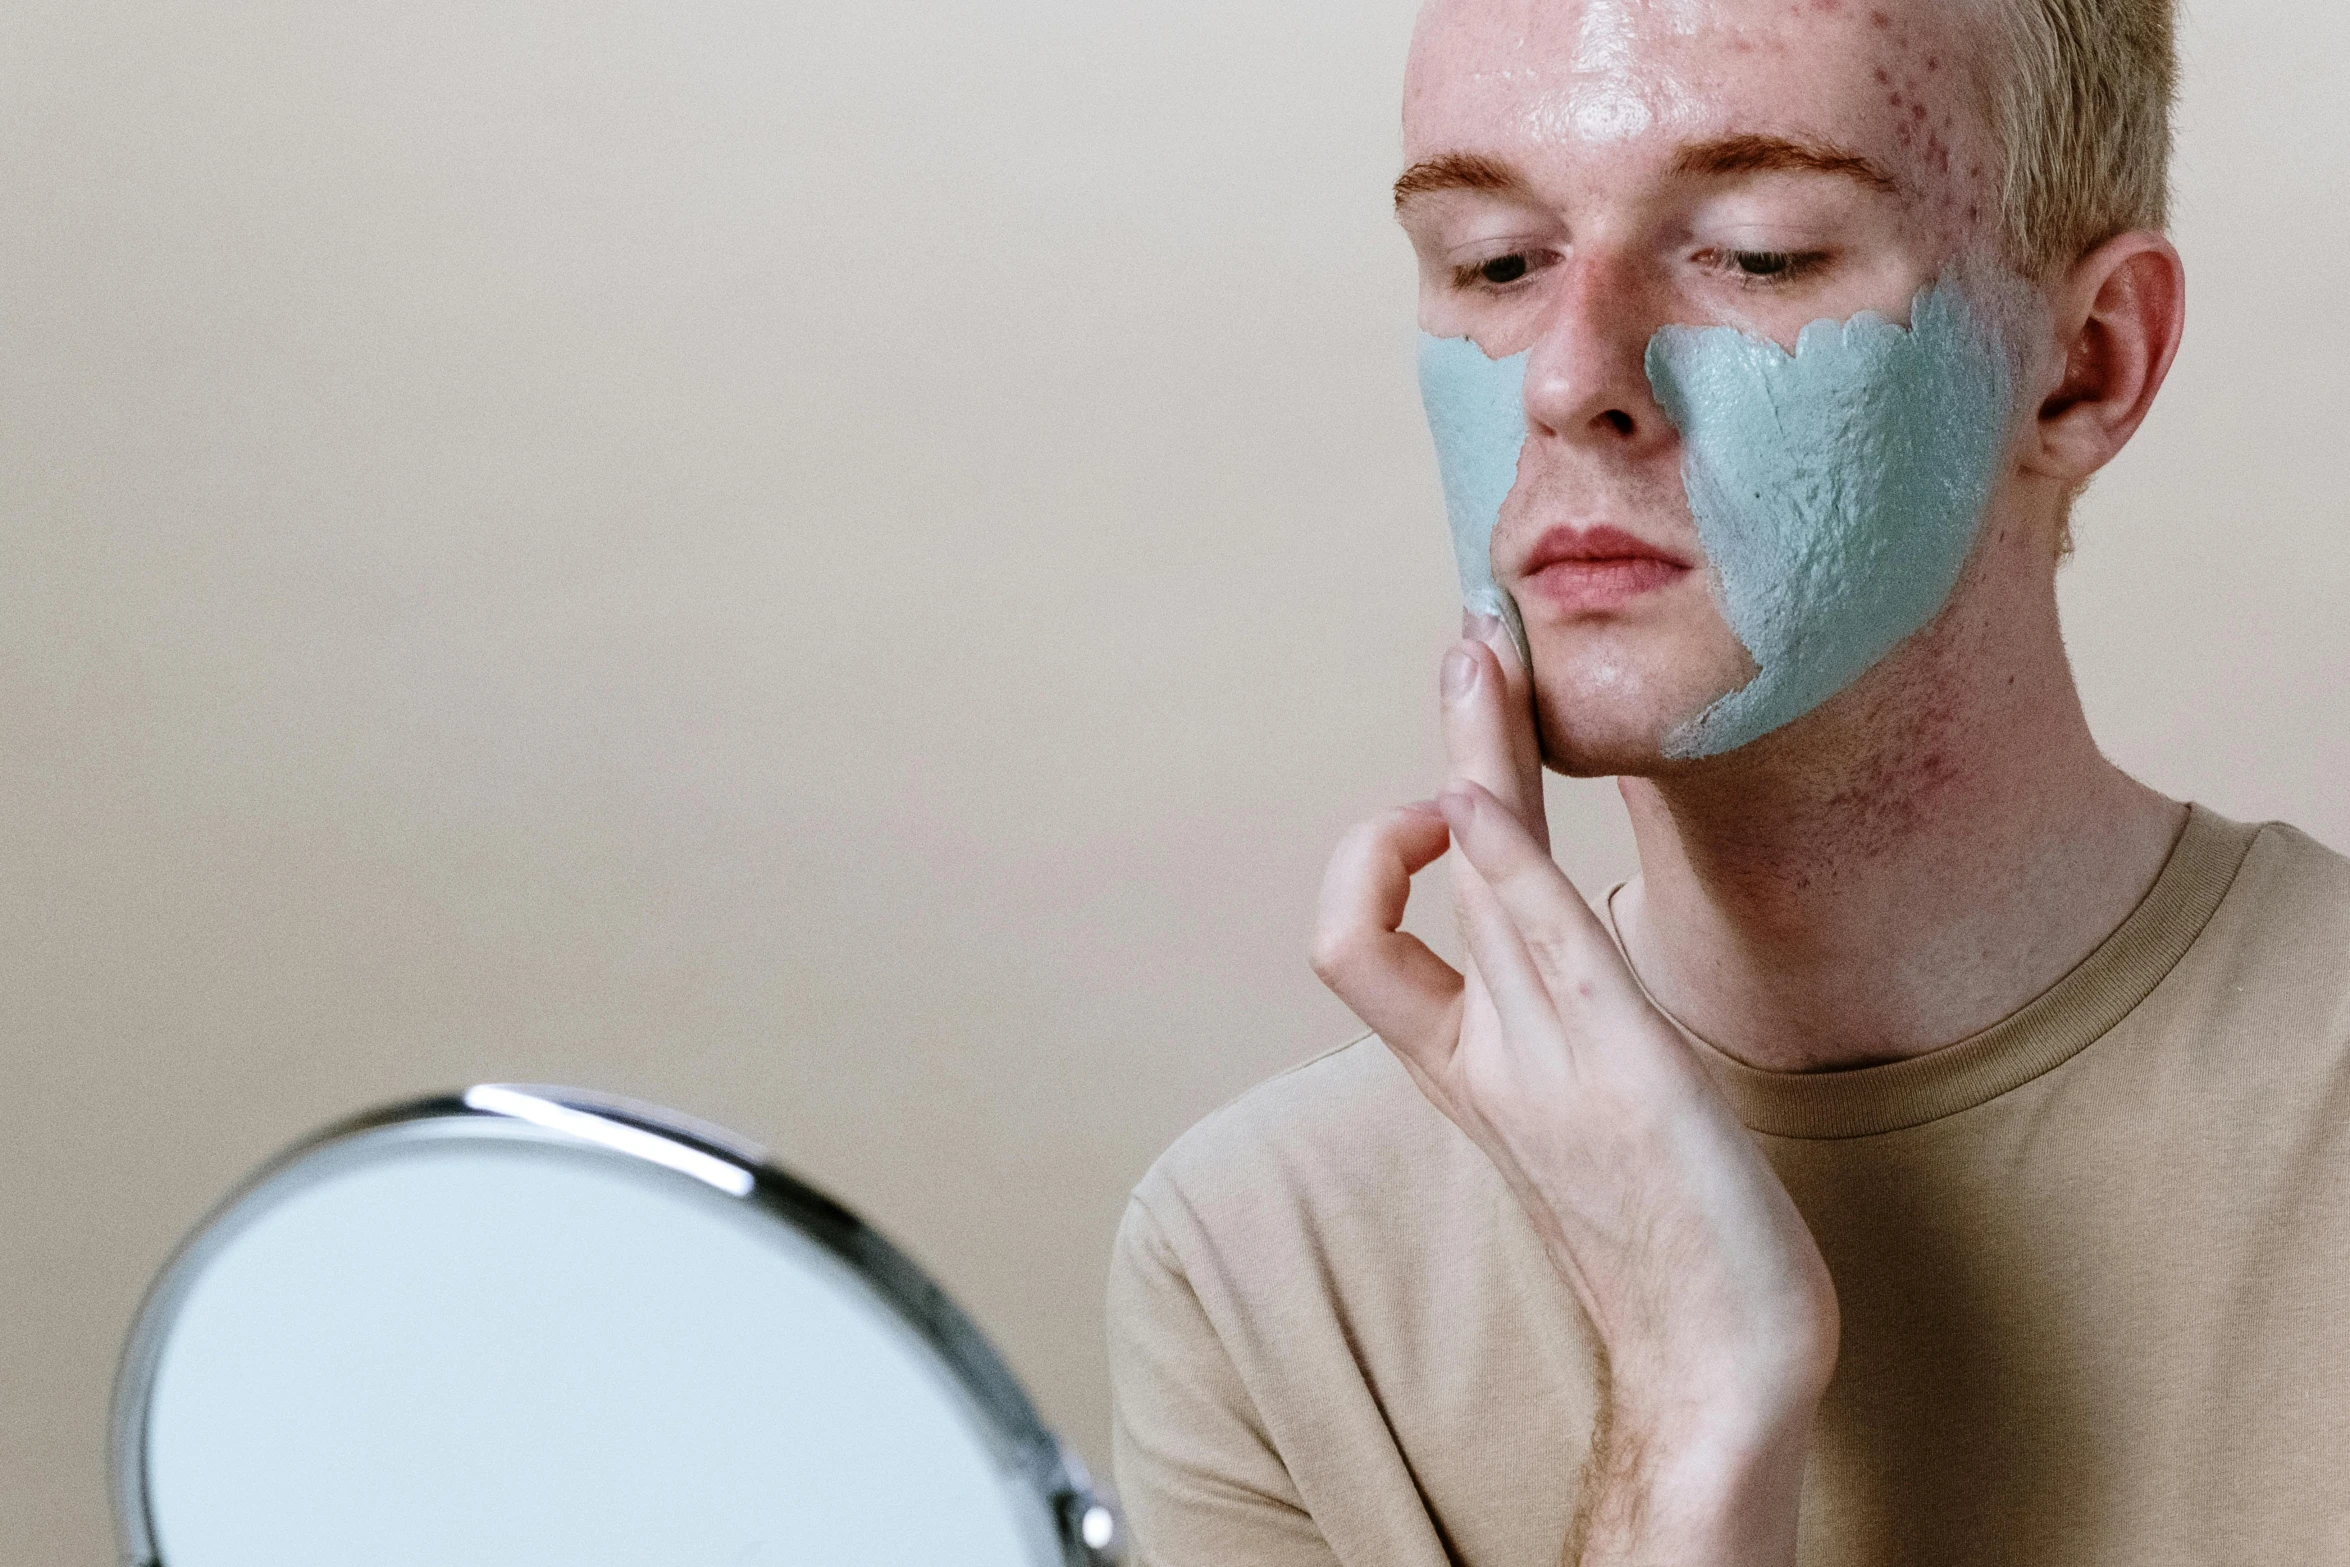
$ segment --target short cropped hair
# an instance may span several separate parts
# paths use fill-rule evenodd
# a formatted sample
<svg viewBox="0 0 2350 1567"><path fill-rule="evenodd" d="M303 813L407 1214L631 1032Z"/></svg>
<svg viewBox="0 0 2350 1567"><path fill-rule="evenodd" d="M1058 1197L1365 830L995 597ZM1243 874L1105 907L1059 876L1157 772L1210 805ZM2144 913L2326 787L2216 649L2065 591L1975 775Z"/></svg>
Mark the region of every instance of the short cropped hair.
<svg viewBox="0 0 2350 1567"><path fill-rule="evenodd" d="M2063 271L2104 241L2132 229L2161 229L2167 223L2170 113L2176 89L2174 0L1985 0L1997 36L1985 61L1994 122L2005 157L2000 186L2000 229L2010 262L2027 276L2044 279Z"/></svg>

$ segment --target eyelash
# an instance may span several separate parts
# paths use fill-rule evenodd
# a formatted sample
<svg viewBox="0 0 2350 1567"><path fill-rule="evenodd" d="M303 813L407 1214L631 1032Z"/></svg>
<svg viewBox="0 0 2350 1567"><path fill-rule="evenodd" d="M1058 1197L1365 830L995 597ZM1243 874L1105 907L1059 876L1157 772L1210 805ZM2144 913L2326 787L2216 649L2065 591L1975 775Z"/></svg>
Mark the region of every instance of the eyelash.
<svg viewBox="0 0 2350 1567"><path fill-rule="evenodd" d="M1556 258L1540 252L1516 251L1457 266L1453 269L1452 280L1455 288L1462 291L1500 293L1513 291L1527 279L1551 265ZM1496 281L1485 276L1487 269L1517 261L1523 265L1517 277Z"/></svg>
<svg viewBox="0 0 2350 1567"><path fill-rule="evenodd" d="M1778 288L1810 276L1830 259L1828 253L1817 251L1797 252L1718 250L1702 253L1716 271L1728 274L1738 286L1749 288ZM1540 253L1518 251L1454 267L1452 275L1453 286L1460 291L1495 293L1513 292L1529 278L1551 265L1557 259ZM1522 263L1518 274L1503 281L1486 277L1487 269L1512 262Z"/></svg>
<svg viewBox="0 0 2350 1567"><path fill-rule="evenodd" d="M1810 276L1829 260L1828 253L1816 251L1798 252L1719 250L1705 253L1717 270L1728 275L1738 286L1752 288L1780 287Z"/></svg>

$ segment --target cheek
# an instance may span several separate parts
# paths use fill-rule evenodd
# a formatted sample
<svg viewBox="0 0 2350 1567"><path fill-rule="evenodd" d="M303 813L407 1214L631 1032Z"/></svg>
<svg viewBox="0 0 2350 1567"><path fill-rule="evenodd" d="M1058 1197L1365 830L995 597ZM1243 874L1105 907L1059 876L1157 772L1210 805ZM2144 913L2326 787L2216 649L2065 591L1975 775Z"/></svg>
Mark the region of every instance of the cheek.
<svg viewBox="0 0 2350 1567"><path fill-rule="evenodd" d="M1722 594L1724 616L1761 671L1750 685L1725 696L1673 739L1667 755L1699 757L1735 749L1809 711L1845 687L1941 612L1971 552L2002 454L2011 408L2012 369L1996 329L1955 283L1946 282L1917 297L1907 330L1867 316L1806 327L1795 355L1724 328L1667 328L1651 347L1650 366L1664 410L1683 435L1690 506Z"/></svg>
<svg viewBox="0 0 2350 1567"><path fill-rule="evenodd" d="M1417 363L1423 404L1437 456L1464 606L1472 611L1501 618L1518 630L1516 608L1495 583L1491 569L1491 541L1503 503L1515 486L1525 437L1524 388L1527 353L1493 360L1471 339L1422 334Z"/></svg>

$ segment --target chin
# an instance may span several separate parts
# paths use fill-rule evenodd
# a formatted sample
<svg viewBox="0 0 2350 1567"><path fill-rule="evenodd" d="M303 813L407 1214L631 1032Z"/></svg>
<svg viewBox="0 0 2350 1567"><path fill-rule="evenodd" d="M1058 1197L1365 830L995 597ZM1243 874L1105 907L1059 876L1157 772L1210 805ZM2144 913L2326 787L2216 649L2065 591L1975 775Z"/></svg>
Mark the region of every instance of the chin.
<svg viewBox="0 0 2350 1567"><path fill-rule="evenodd" d="M1565 776L1579 778L1652 775L1673 766L1662 754L1661 733L1642 733L1636 730L1594 732L1589 726L1570 730L1544 719L1541 728L1541 754L1545 769Z"/></svg>
<svg viewBox="0 0 2350 1567"><path fill-rule="evenodd" d="M1653 773L1673 765L1663 755L1664 739L1696 706L1637 700L1593 700L1586 694L1564 694L1538 677L1536 708L1543 761L1552 770L1574 778Z"/></svg>
<svg viewBox="0 0 2350 1567"><path fill-rule="evenodd" d="M1692 764L1665 757L1665 738L1717 698L1752 678L1754 670L1739 647L1735 664L1718 649L1683 650L1681 656L1624 657L1620 648L1605 656L1590 646L1548 646L1538 638L1532 651L1538 728L1545 765L1571 777L1650 775L1684 769Z"/></svg>

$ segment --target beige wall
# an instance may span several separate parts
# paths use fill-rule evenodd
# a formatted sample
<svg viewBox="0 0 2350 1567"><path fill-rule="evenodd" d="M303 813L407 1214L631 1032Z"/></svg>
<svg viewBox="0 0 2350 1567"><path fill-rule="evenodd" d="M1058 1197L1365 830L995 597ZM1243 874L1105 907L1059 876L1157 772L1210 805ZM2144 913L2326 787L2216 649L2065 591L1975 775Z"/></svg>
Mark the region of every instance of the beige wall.
<svg viewBox="0 0 2350 1567"><path fill-rule="evenodd" d="M99 1439L114 1347L148 1271L219 1190L280 1142L361 1103L484 1077L571 1080L667 1100L756 1134L906 1240L995 1332L1054 1420L1098 1459L1107 1445L1099 1279L1124 1188L1183 1125L1251 1081L1350 1034L1299 958L1319 862L1345 822L1432 782L1431 667L1454 618L1432 474L1410 382L1408 258L1382 212L1408 0L1107 7L1085 0L777 5L735 0L349 0L175 7L17 0L0 60L0 921L0 1412L0 1558L43 1566L107 1560ZM2064 594L2092 710L2116 755L2164 787L2350 843L2342 673L2350 653L2350 551L2342 502L2345 12L2313 0L2207 0L2191 27L2179 231L2196 279L2188 350L2146 434L2090 499ZM1627 863L1606 785L1560 786L1570 868L1603 879Z"/></svg>

